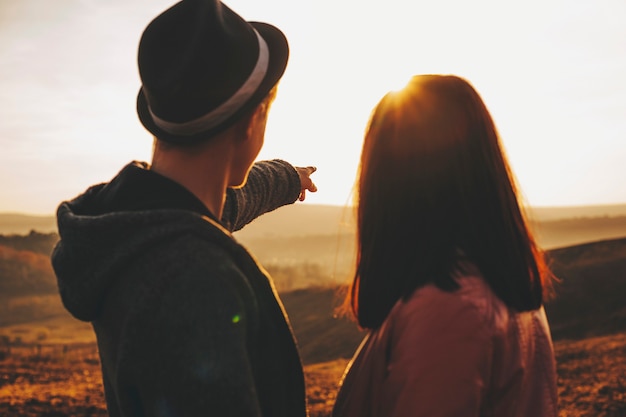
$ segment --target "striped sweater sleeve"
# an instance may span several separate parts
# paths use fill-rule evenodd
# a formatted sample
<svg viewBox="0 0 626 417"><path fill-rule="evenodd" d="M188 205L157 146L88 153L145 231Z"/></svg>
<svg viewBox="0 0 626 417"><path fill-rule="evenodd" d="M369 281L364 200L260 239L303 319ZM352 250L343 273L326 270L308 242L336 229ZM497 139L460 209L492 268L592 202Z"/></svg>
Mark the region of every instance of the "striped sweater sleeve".
<svg viewBox="0 0 626 417"><path fill-rule="evenodd" d="M256 162L251 169L246 184L238 189L228 188L222 219L222 223L232 232L239 230L262 214L272 211L282 206L294 203L297 199L301 190L300 180L297 172L293 166L287 162L279 159Z"/></svg>

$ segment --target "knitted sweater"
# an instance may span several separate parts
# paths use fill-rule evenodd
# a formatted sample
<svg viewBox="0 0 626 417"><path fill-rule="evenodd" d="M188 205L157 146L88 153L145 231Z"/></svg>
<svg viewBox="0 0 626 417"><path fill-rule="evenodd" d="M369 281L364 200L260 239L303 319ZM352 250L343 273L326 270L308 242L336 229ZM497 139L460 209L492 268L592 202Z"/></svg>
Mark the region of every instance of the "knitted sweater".
<svg viewBox="0 0 626 417"><path fill-rule="evenodd" d="M299 177L293 167L284 161L274 160L255 164L244 189L229 190L222 224L211 218L185 189L136 163L130 164L111 182L94 186L72 201L62 203L58 210L58 226L61 239L53 252L52 259L64 305L78 319L91 322L96 333L101 362L108 411L110 416L306 416L306 406L303 372L295 340L284 309L268 275L249 253L230 234L264 213L295 201L300 191ZM169 188L163 198L157 191Z"/></svg>

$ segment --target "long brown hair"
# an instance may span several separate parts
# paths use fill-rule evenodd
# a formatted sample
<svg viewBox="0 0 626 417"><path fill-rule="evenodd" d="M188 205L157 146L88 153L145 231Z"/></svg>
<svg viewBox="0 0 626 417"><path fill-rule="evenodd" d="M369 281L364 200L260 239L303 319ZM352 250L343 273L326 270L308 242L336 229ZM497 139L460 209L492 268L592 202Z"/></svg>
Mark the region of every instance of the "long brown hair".
<svg viewBox="0 0 626 417"><path fill-rule="evenodd" d="M550 285L549 272L529 230L519 203L515 183L504 154L494 122L478 93L466 80L455 76L435 75L414 76L402 91L388 93L374 109L365 135L356 187L357 223L357 247L356 270L347 300L361 327L371 329L380 326L395 303L421 286L431 283L446 291L452 291L459 287L453 278L461 256L466 257L477 267L496 295L511 308L522 311L535 309L542 305L544 294Z"/></svg>

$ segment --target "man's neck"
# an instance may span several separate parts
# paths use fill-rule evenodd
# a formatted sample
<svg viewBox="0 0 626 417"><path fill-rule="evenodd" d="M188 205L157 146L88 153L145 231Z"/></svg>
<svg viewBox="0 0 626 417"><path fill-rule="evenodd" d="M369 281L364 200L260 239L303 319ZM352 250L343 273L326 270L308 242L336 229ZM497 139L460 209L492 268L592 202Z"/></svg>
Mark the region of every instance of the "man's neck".
<svg viewBox="0 0 626 417"><path fill-rule="evenodd" d="M150 169L179 183L195 195L217 219L221 219L229 178L229 156L227 152L206 152L191 155L188 153L175 150L169 150L165 152L155 151Z"/></svg>

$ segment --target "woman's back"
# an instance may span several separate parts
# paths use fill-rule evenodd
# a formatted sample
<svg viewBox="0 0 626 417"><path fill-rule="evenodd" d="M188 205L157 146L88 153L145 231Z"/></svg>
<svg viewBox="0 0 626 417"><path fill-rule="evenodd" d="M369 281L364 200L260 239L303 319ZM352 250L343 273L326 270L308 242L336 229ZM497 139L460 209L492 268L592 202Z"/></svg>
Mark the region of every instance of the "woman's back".
<svg viewBox="0 0 626 417"><path fill-rule="evenodd" d="M406 300L401 300L394 306L381 327L371 333L360 349L343 382L334 411L333 416L385 417L456 416L557 416L556 368L548 324L543 308L519 313L512 310L497 297L479 274L475 271L456 279L461 288L453 292L444 291L431 284L417 290Z"/></svg>

